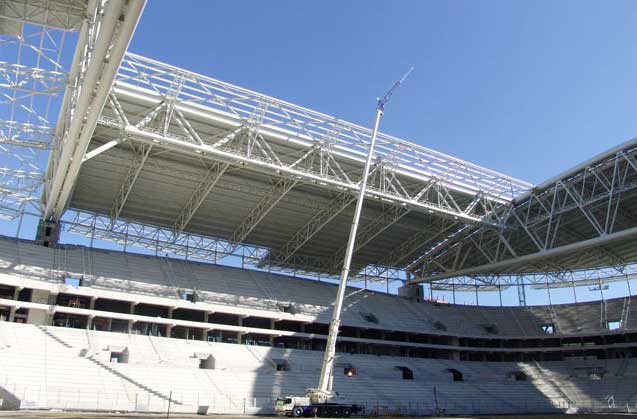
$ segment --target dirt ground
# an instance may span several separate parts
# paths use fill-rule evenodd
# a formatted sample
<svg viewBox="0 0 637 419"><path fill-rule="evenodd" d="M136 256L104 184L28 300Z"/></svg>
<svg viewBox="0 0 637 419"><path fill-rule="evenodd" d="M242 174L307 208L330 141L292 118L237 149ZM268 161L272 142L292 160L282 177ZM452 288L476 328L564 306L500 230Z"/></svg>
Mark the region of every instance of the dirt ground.
<svg viewBox="0 0 637 419"><path fill-rule="evenodd" d="M80 412L22 411L10 412L12 411L0 411L0 419L166 419L166 414L145 414L123 413L102 413ZM458 416L448 417L448 419L516 419L520 418L529 419L618 419L637 418L637 415L621 414L579 414L575 415L546 415L482 416L460 417ZM268 416L249 416L209 415L208 417L216 416L221 419L262 419ZM171 419L192 419L204 417L196 415L170 414Z"/></svg>

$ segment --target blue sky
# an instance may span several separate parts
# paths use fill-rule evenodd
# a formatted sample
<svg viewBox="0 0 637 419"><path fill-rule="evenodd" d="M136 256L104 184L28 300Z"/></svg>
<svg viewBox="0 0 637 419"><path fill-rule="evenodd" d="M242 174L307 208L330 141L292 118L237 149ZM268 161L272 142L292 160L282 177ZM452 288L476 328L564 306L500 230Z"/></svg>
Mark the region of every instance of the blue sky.
<svg viewBox="0 0 637 419"><path fill-rule="evenodd" d="M149 1L131 46L130 50L367 126L372 124L375 97L382 94L413 63L417 68L401 91L394 96L381 126L383 131L537 184L594 155L637 135L637 42L637 4L633 2L571 1L353 1L344 1L255 1L209 2L181 1L180 7L168 7L165 2Z"/></svg>
<svg viewBox="0 0 637 419"><path fill-rule="evenodd" d="M376 96L382 95L411 64L417 68L388 106L380 128L382 131L537 184L615 145L637 136L637 3L628 1L421 1L378 1L374 0L322 1L207 1L181 0L178 4L149 0L130 47L131 51L367 126L372 124ZM577 300L598 299L600 295L583 287ZM627 293L620 285L611 284L610 293ZM545 300L545 289L530 299ZM457 302L473 302L471 292ZM569 289L556 295L569 300ZM518 296L510 291L507 299L512 303ZM493 295L479 302L495 301ZM3 227L5 234L15 233Z"/></svg>

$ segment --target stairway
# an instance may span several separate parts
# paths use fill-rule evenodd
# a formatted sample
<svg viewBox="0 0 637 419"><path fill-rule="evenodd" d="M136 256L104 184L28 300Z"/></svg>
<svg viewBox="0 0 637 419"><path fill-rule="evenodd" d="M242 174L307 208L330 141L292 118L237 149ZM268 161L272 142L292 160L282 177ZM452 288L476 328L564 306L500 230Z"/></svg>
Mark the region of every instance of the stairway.
<svg viewBox="0 0 637 419"><path fill-rule="evenodd" d="M136 387L145 391L146 392L166 401L171 400L173 404L179 405L183 404L167 396L162 393L155 390L137 381L118 371L110 365L99 360L94 358L93 355L84 358L89 361L99 366L114 375L132 384Z"/></svg>
<svg viewBox="0 0 637 419"><path fill-rule="evenodd" d="M47 336L58 343L65 347L69 349L73 349L75 348L71 345L70 345L47 330L47 327L42 325L35 326Z"/></svg>

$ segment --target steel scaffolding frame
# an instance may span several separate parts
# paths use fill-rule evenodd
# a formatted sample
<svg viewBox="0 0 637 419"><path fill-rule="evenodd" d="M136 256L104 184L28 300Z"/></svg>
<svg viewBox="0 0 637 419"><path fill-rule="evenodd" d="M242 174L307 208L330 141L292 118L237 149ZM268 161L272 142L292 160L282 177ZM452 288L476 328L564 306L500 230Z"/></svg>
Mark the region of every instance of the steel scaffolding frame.
<svg viewBox="0 0 637 419"><path fill-rule="evenodd" d="M288 266L283 267L274 265L259 266L267 256L269 249L256 246L245 245L233 246L227 241L185 232L176 232L172 229L138 223L122 219L113 220L110 216L83 211L71 210L66 212L61 221L67 232L81 235L89 239L92 247L96 240L104 240L113 242L127 249L132 248L144 249L157 255L170 254L192 260L215 261L230 257L238 258L241 266L250 266L256 269L273 271L282 273L334 280L338 280L338 274L323 274L311 269L307 269L307 263L300 267ZM371 266L363 269L351 276L350 280L356 282L368 281L373 282L402 281L406 278L400 269L381 269Z"/></svg>
<svg viewBox="0 0 637 419"><path fill-rule="evenodd" d="M86 11L86 18L82 23L69 77L70 82L64 96L57 124L54 147L49 156L45 187L41 197L43 212L42 219L48 221L56 221L67 208L68 199L74 186L89 143L96 125L96 121L106 102L116 73L145 5L145 0L103 0L89 2Z"/></svg>
<svg viewBox="0 0 637 419"><path fill-rule="evenodd" d="M45 221L61 220L71 232L189 258L216 261L225 257L240 257L243 264L289 273L334 278L342 259L342 248L323 258L299 254L299 250L353 203L360 180L360 167L369 146L370 129L125 51L145 3L140 0L0 0L0 44L11 58L0 62L0 218L12 219L25 213L39 212ZM632 255L611 245L637 235L636 219L623 205L637 186L636 142L627 143L539 187L381 133L367 190L367 199L376 201L383 210L363 224L355 246L357 251L405 217L418 212L433 217L432 230L415 231L385 257L367 266L355 266L354 280L387 281L404 280L407 272L411 283L431 281L437 289L493 289L520 284L554 287L623 280L636 274ZM162 227L132 221L121 216L139 175L155 152L196 155L207 169L170 226ZM262 175L271 186L237 226L226 240L188 233L190 221L217 186L228 185L227 172L246 168ZM82 163L123 144L132 151L130 165L108 215L73 209L65 214ZM313 215L277 249L244 244L249 235L291 191L305 184L330 191L327 205L305 203L306 207L315 206ZM95 128L107 128L118 134L97 148L89 147ZM64 54L69 33L80 32L72 64L67 65ZM123 102L145 108L140 119ZM215 133L201 129L202 121L217 128ZM285 147L301 150L301 154L286 154ZM47 173L41 168L50 150ZM571 253L583 249L583 254L573 258Z"/></svg>
<svg viewBox="0 0 637 419"><path fill-rule="evenodd" d="M66 86L68 75L64 55L68 31L77 27L81 15L77 6L60 2L32 2L1 0L0 5L0 47L3 51L2 59L11 61L0 61L0 218L9 220L18 217L26 210L37 210L37 198L44 180L43 163L52 145L55 131L54 119L61 93ZM27 204L33 204L28 209Z"/></svg>
<svg viewBox="0 0 637 419"><path fill-rule="evenodd" d="M434 281L459 276L474 276L478 274L498 274L567 272L610 267L620 272L635 262L635 254L627 247L618 244L637 235L637 218L632 211L632 204L637 188L637 140L631 140L547 182L515 200L512 204L489 214L505 227L500 229L488 229L466 225L407 266L416 276L412 283Z"/></svg>

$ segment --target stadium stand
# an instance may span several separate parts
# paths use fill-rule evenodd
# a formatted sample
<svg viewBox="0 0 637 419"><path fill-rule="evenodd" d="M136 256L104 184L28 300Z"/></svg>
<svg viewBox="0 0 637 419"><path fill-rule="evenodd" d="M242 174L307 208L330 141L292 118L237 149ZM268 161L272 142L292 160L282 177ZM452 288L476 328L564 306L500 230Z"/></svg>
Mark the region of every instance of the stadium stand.
<svg viewBox="0 0 637 419"><path fill-rule="evenodd" d="M20 407L147 411L164 411L170 398L175 411L192 413L202 409L212 413L271 413L276 396L302 392L313 384L319 368L335 289L333 284L216 265L73 246L43 247L28 241L4 238L0 240L0 283L3 289L0 304L5 322L0 322L0 382ZM398 408L402 413L431 414L437 409L453 414L550 412L632 408L637 400L630 384L637 374L635 363L635 313L627 312L625 298L589 303L527 307L479 307L420 301L351 287L347 292L334 389L353 402L365 404L369 413ZM617 317L624 313L622 330L608 330L603 320ZM553 334L546 334L540 326L558 320ZM343 373L346 367L355 372L350 378Z"/></svg>
<svg viewBox="0 0 637 419"><path fill-rule="evenodd" d="M109 410L165 410L169 397L175 402L174 411L194 412L201 406L209 406L209 413L271 413L273 398L279 395L300 392L313 384L314 373L320 368L321 356L319 352L174 339L2 322L0 326L2 379L7 389L31 406L55 408L85 408L96 405ZM350 365L356 367L356 375L350 378L337 371L335 385L337 391L351 401L365 404L368 412L386 406L398 407L405 413L430 414L436 406L450 414L475 414L480 412L521 413L530 411L556 412L574 408L584 410L608 406L607 396L612 393L616 401L632 406L637 400L637 392L627 382L635 377L635 360L562 361L537 363L481 362L370 356L348 354L339 356L338 366ZM204 369L197 355L208 354L214 358L214 368ZM406 367L413 371L413 380L402 379L397 366ZM125 348L129 354L126 360L111 361L114 352ZM275 360L285 359L290 370L277 372ZM452 370L461 372L463 381L454 381Z"/></svg>

